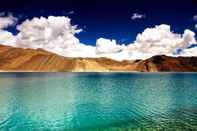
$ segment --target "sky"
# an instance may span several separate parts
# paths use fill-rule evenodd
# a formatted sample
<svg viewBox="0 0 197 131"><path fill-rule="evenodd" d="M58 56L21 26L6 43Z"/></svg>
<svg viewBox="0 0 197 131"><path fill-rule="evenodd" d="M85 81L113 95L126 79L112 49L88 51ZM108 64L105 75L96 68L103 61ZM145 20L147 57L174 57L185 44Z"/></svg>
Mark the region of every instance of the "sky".
<svg viewBox="0 0 197 131"><path fill-rule="evenodd" d="M197 56L197 39L197 0L112 0L32 0L6 0L1 1L0 12L0 44L23 48L27 48L36 49L40 48L66 57L105 57L118 60L146 59L156 55L166 55L175 57L182 56Z"/></svg>
<svg viewBox="0 0 197 131"><path fill-rule="evenodd" d="M118 42L128 44L135 40L136 36L139 32L143 32L144 29L148 27L152 27L155 25L165 24L169 24L174 31L179 33L183 33L184 29L192 29L196 34L197 30L195 28L195 22L192 20L193 16L197 14L197 4L196 0L5 0L1 1L0 12L10 12L19 19L19 23L23 21L28 18L30 19L36 16L47 16L51 15L56 16L68 16L72 19L72 23L78 25L84 31L77 35L81 42L90 44L95 45L97 39L101 37L113 39L116 39ZM132 16L136 13L141 15L145 16L141 18L132 19ZM14 33L15 33L15 29L9 28Z"/></svg>

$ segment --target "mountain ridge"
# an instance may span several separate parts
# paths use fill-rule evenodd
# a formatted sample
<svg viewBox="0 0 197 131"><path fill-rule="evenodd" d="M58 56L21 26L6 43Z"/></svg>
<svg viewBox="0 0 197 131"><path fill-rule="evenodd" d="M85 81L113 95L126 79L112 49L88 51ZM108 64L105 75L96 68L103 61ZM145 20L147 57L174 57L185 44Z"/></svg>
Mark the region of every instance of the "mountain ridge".
<svg viewBox="0 0 197 131"><path fill-rule="evenodd" d="M8 46L0 45L0 71L21 72L35 72L33 71L40 72L197 72L197 57L173 57L162 55L158 56L154 56L148 59L144 60L137 60L131 61L127 60L121 61L122 62L106 58L75 58L65 57L49 52L45 51L41 49L25 49L12 47Z"/></svg>

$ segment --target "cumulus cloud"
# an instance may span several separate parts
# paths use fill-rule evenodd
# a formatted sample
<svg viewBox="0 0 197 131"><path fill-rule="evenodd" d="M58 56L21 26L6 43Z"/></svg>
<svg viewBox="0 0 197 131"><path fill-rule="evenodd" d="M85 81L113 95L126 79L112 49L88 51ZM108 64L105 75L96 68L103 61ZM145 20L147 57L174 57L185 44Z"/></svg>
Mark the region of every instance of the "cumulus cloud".
<svg viewBox="0 0 197 131"><path fill-rule="evenodd" d="M187 29L186 29L182 35L181 34L173 33L171 30L169 25L167 25L163 24L163 25L156 26L153 28L148 28L144 30L144 32L138 34L136 40L133 44L130 44L128 48L129 48L131 55L135 55L140 57L140 59L145 59L155 55L174 55L175 52L176 54L176 50L180 48L182 49L186 49L188 47L193 44L196 44L195 35L195 33Z"/></svg>
<svg viewBox="0 0 197 131"><path fill-rule="evenodd" d="M0 44L4 45L13 46L15 45L16 41L16 40L15 36L11 33L7 31L1 30L0 31Z"/></svg>
<svg viewBox="0 0 197 131"><path fill-rule="evenodd" d="M63 49L63 51L62 55L66 57L74 57L89 58L96 58L97 56L95 52L96 47L80 43L76 44L78 45L68 47L67 49Z"/></svg>
<svg viewBox="0 0 197 131"><path fill-rule="evenodd" d="M116 53L122 51L125 47L125 45L121 45L117 44L116 40L112 40L103 38L99 38L98 40L97 38L96 47L96 52L97 54L101 54Z"/></svg>
<svg viewBox="0 0 197 131"><path fill-rule="evenodd" d="M195 48L191 48L183 50L179 56L183 56L188 57L193 56L197 56L197 47L193 47Z"/></svg>
<svg viewBox="0 0 197 131"><path fill-rule="evenodd" d="M81 29L77 29L77 26L72 26L71 24L71 20L67 17L58 17L50 16L47 18L43 17L39 18L34 18L31 20L27 20L17 27L17 29L21 32L16 36L17 38L16 46L18 47L29 48L38 49L36 48L41 48L61 55L64 54L64 50L68 48L73 47L79 44L79 40L74 35L82 31Z"/></svg>
<svg viewBox="0 0 197 131"><path fill-rule="evenodd" d="M7 28L7 27L15 24L17 20L18 19L14 17L10 14L7 16L1 16L0 19L0 29L2 29ZM3 15L3 14L2 13L2 15Z"/></svg>
<svg viewBox="0 0 197 131"><path fill-rule="evenodd" d="M16 37L17 38L17 42L15 44L16 47L27 48L36 49L40 48L66 57L96 57L96 47L86 45L82 43L80 43L79 39L75 37L75 34L79 33L83 30L79 29L78 29L76 25L71 25L71 19L67 17L61 16L63 17L58 17L50 16L47 18L43 17L37 18L33 18L32 20L28 20L24 21L21 25L17 26L17 28L20 32L19 33Z"/></svg>
<svg viewBox="0 0 197 131"><path fill-rule="evenodd" d="M18 19L14 17L10 14L7 16L3 16L6 14L4 13L0 13L0 44L6 45L13 46L16 41L16 39L14 35L12 33L5 30L4 29L15 24L17 20Z"/></svg>
<svg viewBox="0 0 197 131"><path fill-rule="evenodd" d="M133 13L131 19L134 20L138 19L142 19L146 18L146 15L145 14Z"/></svg>

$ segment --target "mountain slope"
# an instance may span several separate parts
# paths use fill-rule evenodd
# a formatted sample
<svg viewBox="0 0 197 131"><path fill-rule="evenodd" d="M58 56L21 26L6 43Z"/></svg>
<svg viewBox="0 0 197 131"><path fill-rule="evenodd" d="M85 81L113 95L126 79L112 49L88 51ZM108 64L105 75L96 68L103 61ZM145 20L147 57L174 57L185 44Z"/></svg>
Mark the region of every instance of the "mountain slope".
<svg viewBox="0 0 197 131"><path fill-rule="evenodd" d="M146 60L138 62L138 67L137 67L140 71L147 72L163 72L167 71L172 72L196 72L197 70L197 57L172 57L161 55L163 56L155 56Z"/></svg>
<svg viewBox="0 0 197 131"><path fill-rule="evenodd" d="M52 72L58 72L56 71L62 72L66 71L67 72L83 72L92 71L97 72L120 71L132 71L147 72L170 71L183 71L181 72L190 71L197 71L197 57L187 57L189 58L180 57L176 58L164 56L155 56L149 59L145 60L128 61L124 61L120 62L105 58L68 58L51 53L40 49L37 50L29 49L14 48L12 47L0 45L0 71L36 71L43 72L47 71Z"/></svg>

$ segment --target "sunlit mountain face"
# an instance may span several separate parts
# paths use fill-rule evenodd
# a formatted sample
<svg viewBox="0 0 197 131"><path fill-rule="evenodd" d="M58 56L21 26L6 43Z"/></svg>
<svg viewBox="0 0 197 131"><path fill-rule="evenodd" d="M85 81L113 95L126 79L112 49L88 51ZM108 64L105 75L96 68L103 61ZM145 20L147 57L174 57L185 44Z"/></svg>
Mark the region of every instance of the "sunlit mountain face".
<svg viewBox="0 0 197 131"><path fill-rule="evenodd" d="M117 60L146 59L156 55L183 56L196 56L196 38L195 34L197 33L197 8L195 0L176 0L172 1L168 0L160 0L162 1L152 0L147 1L143 0L130 1L132 0L119 0L115 1L93 0L95 1L88 0L84 1L78 0L50 0L52 1L42 0L38 1L32 0L16 0L14 1L8 0L2 2L2 6L0 7L1 17L0 27L2 31L0 33L0 42L5 45L10 45L25 48L40 48L63 56L74 57L107 57Z"/></svg>

